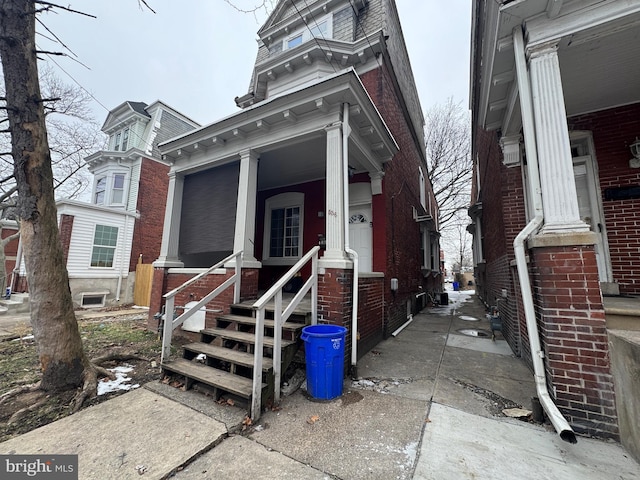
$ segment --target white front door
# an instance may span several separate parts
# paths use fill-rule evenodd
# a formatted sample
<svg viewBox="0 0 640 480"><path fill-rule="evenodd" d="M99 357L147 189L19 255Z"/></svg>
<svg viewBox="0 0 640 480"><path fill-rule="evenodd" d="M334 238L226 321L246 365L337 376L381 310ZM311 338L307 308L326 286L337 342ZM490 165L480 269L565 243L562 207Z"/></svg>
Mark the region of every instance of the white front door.
<svg viewBox="0 0 640 480"><path fill-rule="evenodd" d="M358 255L359 265L358 272L372 272L372 234L371 211L371 206L362 206L354 206L350 207L349 229L349 243L351 248L356 251Z"/></svg>
<svg viewBox="0 0 640 480"><path fill-rule="evenodd" d="M593 159L592 155L584 154L589 152L591 144L586 137L577 141L572 141L573 165L580 217L597 235L595 250L600 282L612 282L612 272L610 262L609 251L605 224L602 212L602 204L598 181L597 168Z"/></svg>

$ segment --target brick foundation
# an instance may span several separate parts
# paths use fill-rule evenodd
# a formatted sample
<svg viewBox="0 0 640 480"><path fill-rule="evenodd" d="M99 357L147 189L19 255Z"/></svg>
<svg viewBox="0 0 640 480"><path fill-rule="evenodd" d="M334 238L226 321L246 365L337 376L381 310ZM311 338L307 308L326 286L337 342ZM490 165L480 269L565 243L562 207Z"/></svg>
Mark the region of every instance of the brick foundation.
<svg viewBox="0 0 640 480"><path fill-rule="evenodd" d="M546 359L546 367L551 394L559 408L577 433L619 439L614 388L609 355L609 347L594 249L592 245L535 248L531 249L534 298L541 339Z"/></svg>

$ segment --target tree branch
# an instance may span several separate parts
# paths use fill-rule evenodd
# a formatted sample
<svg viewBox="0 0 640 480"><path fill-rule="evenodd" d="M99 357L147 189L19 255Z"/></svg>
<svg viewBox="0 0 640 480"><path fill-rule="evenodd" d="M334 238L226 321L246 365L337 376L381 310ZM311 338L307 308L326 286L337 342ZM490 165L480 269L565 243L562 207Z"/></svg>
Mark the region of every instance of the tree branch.
<svg viewBox="0 0 640 480"><path fill-rule="evenodd" d="M61 5L39 0L36 0L35 3L39 5L45 5L50 7L57 8L73 13L86 16L93 18L98 18L94 15L90 14L80 11L72 9L69 7L65 7Z"/></svg>

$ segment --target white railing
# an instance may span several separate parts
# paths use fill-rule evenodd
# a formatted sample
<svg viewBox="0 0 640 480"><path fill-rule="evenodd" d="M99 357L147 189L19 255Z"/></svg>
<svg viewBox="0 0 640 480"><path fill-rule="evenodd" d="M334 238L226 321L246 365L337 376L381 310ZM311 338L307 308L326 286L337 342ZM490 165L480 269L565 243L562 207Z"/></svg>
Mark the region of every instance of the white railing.
<svg viewBox="0 0 640 480"><path fill-rule="evenodd" d="M305 255L259 299L252 306L256 314L254 362L251 417L254 422L259 419L261 412L262 374L262 365L264 338L264 325L266 306L272 299L274 302L274 346L273 351L274 403L278 404L280 399L282 327L307 293L311 290L311 319L313 325L317 323L318 274L318 253L321 247L315 246ZM311 260L312 273L283 311L283 287Z"/></svg>
<svg viewBox="0 0 640 480"><path fill-rule="evenodd" d="M164 295L165 301L165 316L163 328L163 337L162 344L161 363L169 359L170 355L171 343L173 330L179 326L204 306L232 285L234 286L234 303L238 303L240 299L241 273L242 259L242 251L232 254L196 276ZM175 296L187 287L208 275L216 269L220 267L235 258L235 273L224 282L204 297L195 305L174 319Z"/></svg>

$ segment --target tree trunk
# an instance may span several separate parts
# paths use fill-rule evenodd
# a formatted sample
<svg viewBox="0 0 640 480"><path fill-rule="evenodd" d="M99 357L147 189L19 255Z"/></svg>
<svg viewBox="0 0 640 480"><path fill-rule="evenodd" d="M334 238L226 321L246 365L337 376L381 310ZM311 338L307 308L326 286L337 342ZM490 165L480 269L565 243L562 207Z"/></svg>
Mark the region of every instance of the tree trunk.
<svg viewBox="0 0 640 480"><path fill-rule="evenodd" d="M5 82L7 111L12 141L14 172L18 188L18 215L21 220L22 241L30 295L31 321L37 346L42 373L41 388L45 390L64 390L83 386L85 370L91 366L84 353L72 302L67 272L58 230L50 154L38 77L35 38L35 2L31 0L0 0L0 51Z"/></svg>

